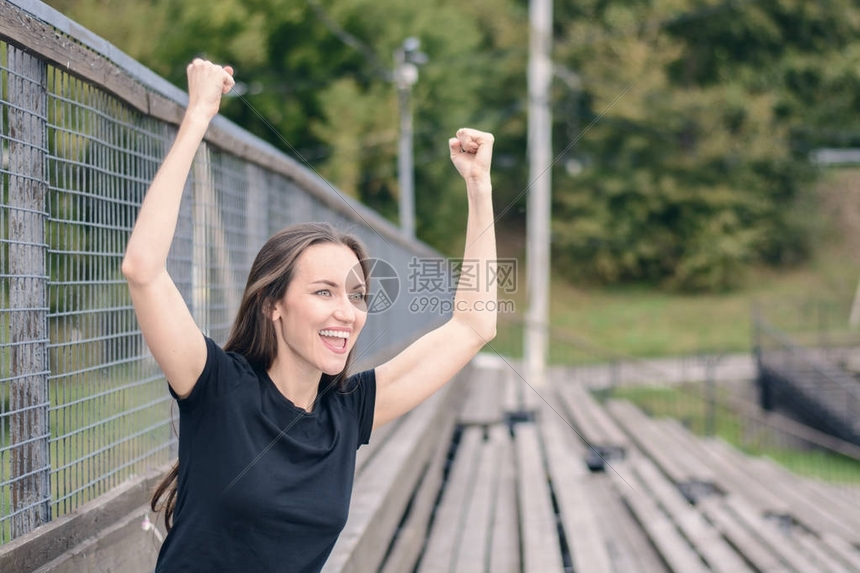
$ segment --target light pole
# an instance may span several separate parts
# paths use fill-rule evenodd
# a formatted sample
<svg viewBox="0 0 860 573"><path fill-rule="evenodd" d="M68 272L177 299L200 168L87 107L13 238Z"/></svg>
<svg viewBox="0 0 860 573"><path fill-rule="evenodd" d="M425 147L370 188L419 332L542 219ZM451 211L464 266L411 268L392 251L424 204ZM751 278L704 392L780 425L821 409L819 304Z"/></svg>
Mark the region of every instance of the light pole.
<svg viewBox="0 0 860 573"><path fill-rule="evenodd" d="M394 80L398 90L400 129L398 158L399 214L401 228L404 234L413 239L415 234L414 179L413 154L413 132L411 102L412 86L418 81L418 66L427 62L427 55L419 51L420 39L409 36L394 52L395 65Z"/></svg>
<svg viewBox="0 0 860 573"><path fill-rule="evenodd" d="M553 73L551 58L553 7L552 0L529 0L530 41L528 75L528 135L529 178L532 182L527 199L527 274L528 306L524 342L524 361L529 383L537 387L545 385L549 342L548 335L550 280L550 225L552 146L552 121L549 97Z"/></svg>

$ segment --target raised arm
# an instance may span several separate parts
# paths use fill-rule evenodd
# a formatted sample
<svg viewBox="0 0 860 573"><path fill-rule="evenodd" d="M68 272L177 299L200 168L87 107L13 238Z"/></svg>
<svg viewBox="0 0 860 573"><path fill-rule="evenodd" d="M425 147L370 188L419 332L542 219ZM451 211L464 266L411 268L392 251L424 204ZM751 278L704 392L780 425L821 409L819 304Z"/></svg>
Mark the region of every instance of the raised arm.
<svg viewBox="0 0 860 573"><path fill-rule="evenodd" d="M438 390L472 359L483 346L496 336L496 285L489 282L496 274L488 271L496 265L496 247L490 173L493 143L493 135L471 129L461 129L449 142L452 162L465 181L468 200L468 217L463 267L476 274L467 281L461 280L456 291L453 316L447 323L423 336L394 358L376 369L377 395L374 418L375 428L407 412Z"/></svg>
<svg viewBox="0 0 860 573"><path fill-rule="evenodd" d="M122 271L128 282L133 305L146 342L174 391L181 397L188 396L205 365L206 348L204 339L166 268L167 257L175 232L182 194L194 157L212 118L217 114L222 94L227 92L233 87L232 68L219 66L196 58L187 68L189 87L189 104L175 140L145 196L122 263Z"/></svg>

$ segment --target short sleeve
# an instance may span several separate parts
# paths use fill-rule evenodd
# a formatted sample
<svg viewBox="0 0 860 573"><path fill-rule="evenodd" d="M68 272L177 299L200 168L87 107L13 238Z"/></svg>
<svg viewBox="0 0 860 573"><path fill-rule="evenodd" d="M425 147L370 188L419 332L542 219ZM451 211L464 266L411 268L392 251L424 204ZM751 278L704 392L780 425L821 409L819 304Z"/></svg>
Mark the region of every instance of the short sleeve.
<svg viewBox="0 0 860 573"><path fill-rule="evenodd" d="M355 448L368 444L373 426L376 395L376 385L375 370L371 369L353 375L347 381L346 388L340 392L350 408L356 416L358 423L358 441Z"/></svg>
<svg viewBox="0 0 860 573"><path fill-rule="evenodd" d="M171 395L175 399L182 410L192 410L205 403L215 401L221 396L228 393L238 385L244 375L252 370L247 362L240 356L234 353L227 353L209 337L205 337L207 356L205 365L190 394L184 398L180 398L168 383L168 387Z"/></svg>

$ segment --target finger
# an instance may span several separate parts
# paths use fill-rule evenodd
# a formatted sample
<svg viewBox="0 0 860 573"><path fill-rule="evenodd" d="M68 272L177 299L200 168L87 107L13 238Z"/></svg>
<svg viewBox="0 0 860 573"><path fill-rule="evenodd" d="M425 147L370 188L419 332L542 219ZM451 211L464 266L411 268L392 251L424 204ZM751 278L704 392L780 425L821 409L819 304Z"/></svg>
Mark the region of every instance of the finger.
<svg viewBox="0 0 860 573"><path fill-rule="evenodd" d="M490 133L468 128L461 128L458 132L458 136L461 140L465 140L466 144L467 150L471 152L476 152L478 148L487 145L492 146L495 137Z"/></svg>
<svg viewBox="0 0 860 573"><path fill-rule="evenodd" d="M231 76L235 75L234 74L234 68L231 66L227 65L223 67L224 71L225 71Z"/></svg>
<svg viewBox="0 0 860 573"><path fill-rule="evenodd" d="M476 146L473 150L473 144L471 135L470 131L466 128L459 128L456 133L456 137L459 141L462 152L474 152L477 148Z"/></svg>
<svg viewBox="0 0 860 573"><path fill-rule="evenodd" d="M453 137L448 140L450 152L451 152L452 156L461 153L465 150L462 148L461 141L457 137Z"/></svg>

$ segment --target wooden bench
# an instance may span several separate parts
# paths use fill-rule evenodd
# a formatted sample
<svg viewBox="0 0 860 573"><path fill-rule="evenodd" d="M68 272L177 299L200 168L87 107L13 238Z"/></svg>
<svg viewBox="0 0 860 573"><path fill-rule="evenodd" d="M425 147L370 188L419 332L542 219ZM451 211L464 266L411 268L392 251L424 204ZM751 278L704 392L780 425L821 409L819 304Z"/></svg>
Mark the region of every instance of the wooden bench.
<svg viewBox="0 0 860 573"><path fill-rule="evenodd" d="M505 376L506 365L497 365L496 372L473 375L466 381L453 438L454 444L442 471L432 470L435 508L405 519L405 524L417 524L408 551L403 548L404 524L401 528L379 570L372 566L365 571L438 573L561 573L572 570L599 573L629 569L629 564L647 563L643 571L666 573L665 566L622 503L614 496L606 473L590 473L584 461L585 447L571 426L544 401L551 390L524 388L517 401L509 398L518 394L510 385L518 379ZM536 409L529 419L516 418L508 408L520 408L524 403ZM500 411L479 408L477 404L496 403ZM606 511L612 511L612 526L604 524Z"/></svg>
<svg viewBox="0 0 860 573"><path fill-rule="evenodd" d="M696 460L679 454L677 443L671 431L657 423L628 401L609 400L607 407L615 420L642 451L659 466L664 473L670 478L687 498L692 502L711 494L714 490L713 477L706 467L696 462Z"/></svg>
<svg viewBox="0 0 860 573"><path fill-rule="evenodd" d="M374 432L369 445L359 450L355 481L348 520L323 570L327 573L365 572L378 570L386 560L398 563L391 570L408 570L424 541L424 528L433 509L456 422L457 405L462 401L465 380L471 373L471 367L467 367L455 379L413 411Z"/></svg>
<svg viewBox="0 0 860 573"><path fill-rule="evenodd" d="M578 382L558 379L565 372L557 370L552 373L554 386L562 408L568 418L588 447L585 453L588 466L594 470L602 469L607 461L622 459L630 441L592 395L587 388Z"/></svg>
<svg viewBox="0 0 860 573"><path fill-rule="evenodd" d="M783 485L743 486L758 479L776 479L767 463L747 457L719 441L697 438L676 422L650 419L630 403L609 401L607 410L583 388L530 388L503 362L486 361L463 372L462 376L413 412L374 433L371 446L360 450L350 518L324 572L398 573L542 573L636 571L651 573L860 572L860 552L845 535L846 528L814 529L815 520L776 520L771 517L778 507L793 509L793 495L819 496L825 508L833 505L832 493L816 484L779 477ZM586 462L587 437L601 433L625 438L624 457L612 459L601 472L592 472ZM690 496L680 485L696 479L720 485L707 496ZM776 492L762 504L750 499L772 489ZM792 496L779 488L792 486ZM525 406L531 415L522 417Z"/></svg>
<svg viewBox="0 0 860 573"><path fill-rule="evenodd" d="M759 571L788 571L798 573L819 573L823 571L844 572L857 571L822 540L808 534L803 528L785 526L754 511L746 501L735 495L714 496L700 502L700 509L720 531Z"/></svg>

